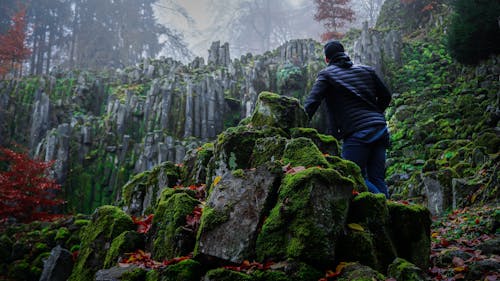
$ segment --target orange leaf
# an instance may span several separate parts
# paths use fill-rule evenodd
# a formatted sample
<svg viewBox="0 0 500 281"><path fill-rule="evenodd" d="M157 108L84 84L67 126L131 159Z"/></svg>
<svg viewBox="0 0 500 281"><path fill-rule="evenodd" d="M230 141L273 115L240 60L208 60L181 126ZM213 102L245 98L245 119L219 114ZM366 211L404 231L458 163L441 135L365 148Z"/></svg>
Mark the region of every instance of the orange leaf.
<svg viewBox="0 0 500 281"><path fill-rule="evenodd" d="M216 176L213 182L213 186L217 185L220 181L222 177L220 176Z"/></svg>

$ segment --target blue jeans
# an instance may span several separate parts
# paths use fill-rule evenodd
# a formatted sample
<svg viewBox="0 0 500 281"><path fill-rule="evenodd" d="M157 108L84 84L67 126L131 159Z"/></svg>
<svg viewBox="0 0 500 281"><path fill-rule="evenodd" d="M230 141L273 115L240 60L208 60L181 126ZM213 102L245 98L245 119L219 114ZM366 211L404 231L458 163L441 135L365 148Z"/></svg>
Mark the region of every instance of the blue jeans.
<svg viewBox="0 0 500 281"><path fill-rule="evenodd" d="M369 129L357 132L344 139L342 149L342 158L352 161L357 164L360 168L366 184L370 192L375 193L383 193L389 199L388 189L385 180L385 172L386 150L389 145L389 134L386 127L385 128L374 133L373 134L373 129Z"/></svg>

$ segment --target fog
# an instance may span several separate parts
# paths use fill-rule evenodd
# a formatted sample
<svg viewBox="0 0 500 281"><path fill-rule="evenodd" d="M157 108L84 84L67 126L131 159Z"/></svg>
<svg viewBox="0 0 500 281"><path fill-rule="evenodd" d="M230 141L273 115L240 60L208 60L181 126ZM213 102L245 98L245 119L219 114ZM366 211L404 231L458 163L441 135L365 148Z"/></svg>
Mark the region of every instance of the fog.
<svg viewBox="0 0 500 281"><path fill-rule="evenodd" d="M17 1L0 1L0 34L6 33L11 26L14 16L25 10L25 16L20 23L25 31L25 46L31 53L22 72L32 75L48 73L55 69L98 69L121 68L141 62L145 58L170 57L185 63L190 62L197 56L206 58L212 41L229 42L231 58L236 58L248 53L259 54L272 50L290 40L311 38L320 41L325 32L332 32L332 27L326 29L324 20L318 22L314 18L318 10L315 0L123 0L67 0L63 1L45 0L19 0ZM321 10L333 14L344 7L353 11L354 20L350 21L342 19L342 15L334 15L326 19L334 23L333 31L340 34L353 27L359 28L364 20L373 25L383 0L351 0L340 6L333 1L326 1L330 6Z"/></svg>
<svg viewBox="0 0 500 281"><path fill-rule="evenodd" d="M186 0L181 1L165 0L161 0L154 5L156 18L162 25L176 29L181 33L193 56L207 57L208 49L213 41L228 42L230 46L231 56L236 57L248 53L261 53L274 48L291 39L311 38L320 41L320 36L325 30L322 24L314 20L314 15L316 8L313 0L285 0L281 1L269 0ZM374 25L376 16L384 0L351 0L350 7L355 11L355 20L346 24L340 31L345 31L351 28L360 28L363 21L368 21L370 25ZM168 56L168 49L164 49L161 54Z"/></svg>

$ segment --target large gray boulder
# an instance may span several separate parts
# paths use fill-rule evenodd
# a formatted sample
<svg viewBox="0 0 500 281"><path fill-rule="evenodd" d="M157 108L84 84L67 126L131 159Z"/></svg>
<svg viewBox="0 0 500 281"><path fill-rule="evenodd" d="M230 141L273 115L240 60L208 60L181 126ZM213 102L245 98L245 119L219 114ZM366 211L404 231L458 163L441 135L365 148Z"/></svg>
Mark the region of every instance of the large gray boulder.
<svg viewBox="0 0 500 281"><path fill-rule="evenodd" d="M271 167L261 166L256 169L243 171L239 170L225 174L220 181L213 187L203 212L196 250L196 255L213 257L237 263L253 258L255 242L260 226L271 204L279 184L280 175L275 173Z"/></svg>

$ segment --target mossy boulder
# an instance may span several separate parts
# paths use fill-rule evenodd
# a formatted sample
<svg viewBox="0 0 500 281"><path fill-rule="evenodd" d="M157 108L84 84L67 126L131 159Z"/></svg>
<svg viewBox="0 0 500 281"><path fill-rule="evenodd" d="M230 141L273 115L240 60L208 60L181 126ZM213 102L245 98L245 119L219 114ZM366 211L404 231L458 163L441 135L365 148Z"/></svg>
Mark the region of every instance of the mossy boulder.
<svg viewBox="0 0 500 281"><path fill-rule="evenodd" d="M380 273L373 269L365 265L355 262L351 262L353 263L348 263L344 264L341 273L336 280L341 281L385 281L386 277ZM405 280L403 279L396 279L399 280Z"/></svg>
<svg viewBox="0 0 500 281"><path fill-rule="evenodd" d="M420 205L408 205L389 201L387 205L389 212L389 222L391 226L390 230L393 243L396 249L397 256L405 259L423 269L428 268L430 251L430 236L431 216L428 209Z"/></svg>
<svg viewBox="0 0 500 281"><path fill-rule="evenodd" d="M160 281L199 281L201 277L202 271L202 265L198 262L192 259L187 259L176 264L168 266L160 272L155 280Z"/></svg>
<svg viewBox="0 0 500 281"><path fill-rule="evenodd" d="M270 162L274 162L280 160L283 156L284 151L288 140L281 136L272 136L258 139L257 139L254 146L252 154L252 167L257 167L266 163Z"/></svg>
<svg viewBox="0 0 500 281"><path fill-rule="evenodd" d="M180 172L177 166L171 162L164 162L150 170L145 171L136 175L126 184L122 187L122 198L121 203L124 211L131 215L138 216L144 215L147 211L151 212L158 197L162 190L167 187L172 187L177 184L177 182L180 177Z"/></svg>
<svg viewBox="0 0 500 281"><path fill-rule="evenodd" d="M361 192L368 191L365 181L361 173L361 170L358 165L351 161L343 159L337 156L325 156L329 164L328 167L333 169L340 173L342 176L347 178L351 180L355 183L355 187L356 191Z"/></svg>
<svg viewBox="0 0 500 281"><path fill-rule="evenodd" d="M337 241L344 229L351 197L355 185L353 181L342 176L335 170L313 167L293 174L287 174L284 178L279 190L278 202L267 217L257 238L256 250L258 260L263 261L271 259L276 260L297 259L320 267L330 265L334 260Z"/></svg>
<svg viewBox="0 0 500 281"><path fill-rule="evenodd" d="M195 242L195 233L184 227L186 224L186 216L192 213L194 209L200 202L189 194L185 192L176 192L166 188L163 192L155 210L155 214L152 227L153 239L152 254L154 259L160 260L173 258L179 256L184 256L193 251Z"/></svg>
<svg viewBox="0 0 500 281"><path fill-rule="evenodd" d="M216 258L236 263L254 259L255 255L255 241L262 222L275 202L282 172L280 166L278 170L272 166L261 166L255 169L242 171L239 173L228 173L212 188L202 215L195 253L196 257Z"/></svg>
<svg viewBox="0 0 500 281"><path fill-rule="evenodd" d="M290 134L292 138L306 137L312 140L313 142L323 154L327 154L331 156L340 156L340 146L338 140L332 136L319 133L316 129L312 128L290 128Z"/></svg>
<svg viewBox="0 0 500 281"><path fill-rule="evenodd" d="M143 249L145 244L145 239L144 235L137 232L138 231L132 230L134 231L126 231L122 233L112 240L111 246L106 256L103 268L109 268L113 266L118 262L120 257L126 253L130 253L135 251L138 249Z"/></svg>
<svg viewBox="0 0 500 281"><path fill-rule="evenodd" d="M259 95L251 120L251 124L255 127L261 127L266 126L280 128L287 130L296 127L304 127L307 125L308 119L306 112L300 104L298 99L289 97L281 96L277 94L269 92L261 92Z"/></svg>
<svg viewBox="0 0 500 281"><path fill-rule="evenodd" d="M282 160L283 164L289 164L293 167L298 166L312 167L313 166L328 167L328 162L325 158L321 152L317 147L312 141L313 140L303 137L292 139L286 144Z"/></svg>
<svg viewBox="0 0 500 281"><path fill-rule="evenodd" d="M350 229L344 243L340 243L344 246L340 254L339 261L359 261L381 272L385 272L386 268L393 260L396 256L396 252L390 236L389 213L384 194L374 194L367 192L362 192L351 201L348 222L358 224L365 230L361 231L354 229Z"/></svg>
<svg viewBox="0 0 500 281"><path fill-rule="evenodd" d="M102 206L92 214L91 223L86 226L82 234L82 238L80 251L72 273L69 279L71 281L82 281L93 280L94 274L103 267L106 255L113 239L122 233L129 230L134 230L136 227L131 218L119 208L114 206Z"/></svg>
<svg viewBox="0 0 500 281"><path fill-rule="evenodd" d="M183 163L182 171L182 175L183 181L185 185L192 185L202 184L207 182L207 173L209 162L213 155L214 149L214 143L209 142L199 147L188 152Z"/></svg>
<svg viewBox="0 0 500 281"><path fill-rule="evenodd" d="M208 271L205 275L203 280L206 281L253 281L254 279L251 275L227 269L221 268L216 268L218 269L213 269Z"/></svg>
<svg viewBox="0 0 500 281"><path fill-rule="evenodd" d="M397 280L414 281L424 281L428 280L425 275L424 271L420 268L402 258L396 258L393 263L389 265L388 270L388 276L393 278Z"/></svg>
<svg viewBox="0 0 500 281"><path fill-rule="evenodd" d="M246 169L251 168L252 162L252 154L256 141L260 139L272 136L277 136L287 137L287 134L282 130L278 128L268 128L258 129L247 126L230 127L218 136L214 151L214 156L209 166L209 179L212 179L216 176L222 176L229 171L240 169Z"/></svg>

